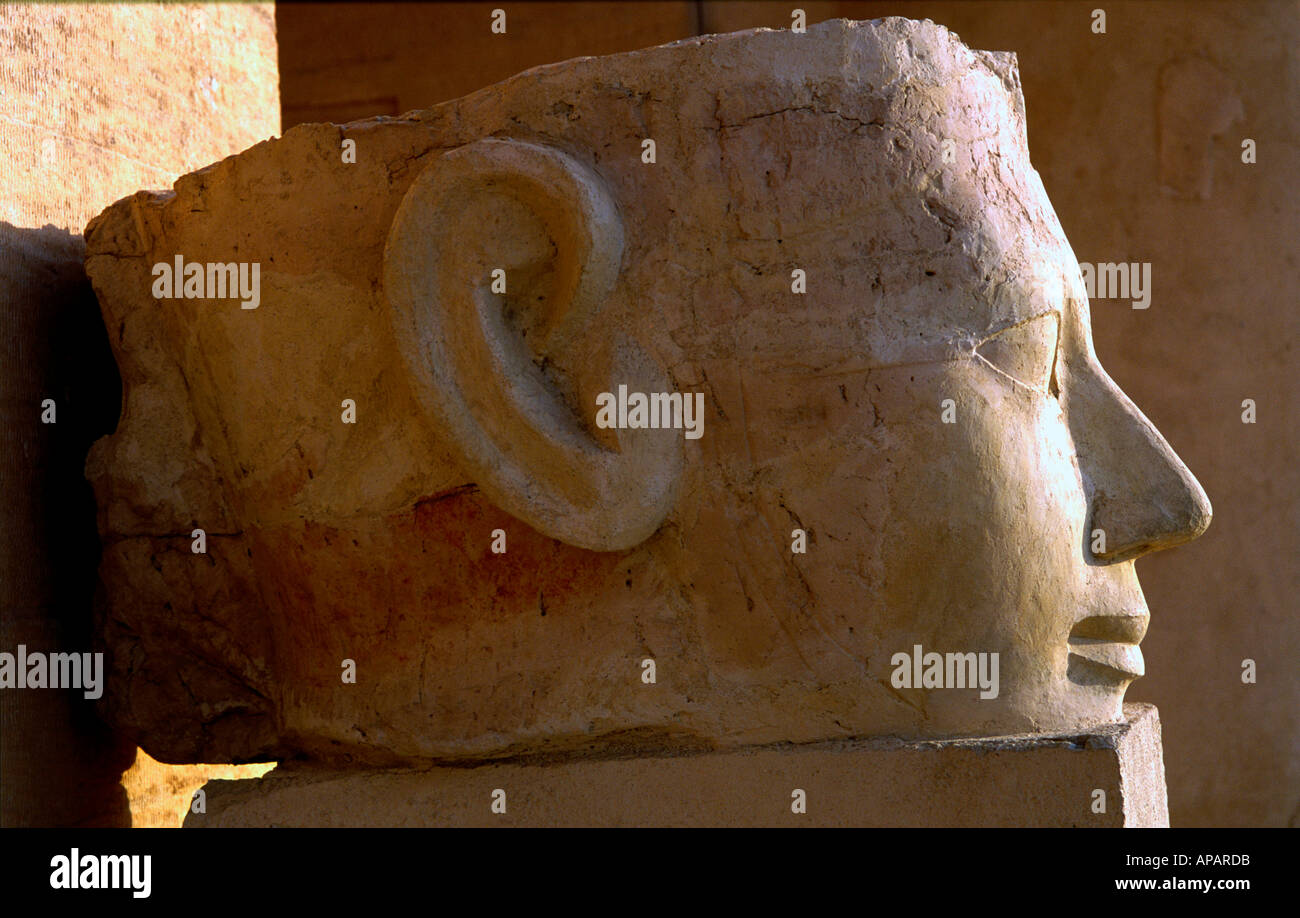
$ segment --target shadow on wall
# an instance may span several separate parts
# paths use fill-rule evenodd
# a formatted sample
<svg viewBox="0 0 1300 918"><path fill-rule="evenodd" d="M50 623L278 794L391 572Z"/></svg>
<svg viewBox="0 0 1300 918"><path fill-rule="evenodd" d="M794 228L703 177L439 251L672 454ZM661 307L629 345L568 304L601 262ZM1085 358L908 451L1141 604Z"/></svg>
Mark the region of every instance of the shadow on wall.
<svg viewBox="0 0 1300 918"><path fill-rule="evenodd" d="M121 406L121 384L97 302L83 266L83 238L54 227L24 228L0 222L0 485L7 506L0 520L0 650L15 654L19 644L34 652L92 652L93 606L100 549L93 492L83 473L90 444L115 429ZM135 757L135 746L113 736L95 713L95 702L76 689L17 688L0 692L0 826L131 826L128 800L119 778Z"/></svg>

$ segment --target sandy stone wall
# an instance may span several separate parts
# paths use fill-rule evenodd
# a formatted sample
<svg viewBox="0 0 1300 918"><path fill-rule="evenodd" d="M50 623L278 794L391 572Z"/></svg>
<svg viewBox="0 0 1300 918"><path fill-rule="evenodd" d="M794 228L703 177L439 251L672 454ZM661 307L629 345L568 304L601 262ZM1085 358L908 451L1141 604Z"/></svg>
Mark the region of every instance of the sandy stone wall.
<svg viewBox="0 0 1300 918"><path fill-rule="evenodd" d="M315 121L343 122L379 114L395 115L465 95L531 67L584 55L602 55L650 47L699 34L700 4L688 2L622 2L615 3L531 2L507 6L506 32L494 34L490 29L492 9L502 8L502 3L287 3L276 7L277 27L292 38L280 57L284 127Z"/></svg>
<svg viewBox="0 0 1300 918"><path fill-rule="evenodd" d="M0 519L0 647L62 652L90 650L91 606L98 552L94 502L82 468L90 442L114 428L121 398L105 332L82 265L84 224L113 201L143 188L167 189L175 178L279 133L279 113L274 12L270 5L11 4L0 7L0 299L0 478L7 505ZM130 824L176 824L175 806L147 790L200 783L208 774L202 765L181 771L139 761L130 790L120 780L136 751L108 737L80 692L32 689L0 693L0 825ZM55 399L55 424L41 424L41 401Z"/></svg>

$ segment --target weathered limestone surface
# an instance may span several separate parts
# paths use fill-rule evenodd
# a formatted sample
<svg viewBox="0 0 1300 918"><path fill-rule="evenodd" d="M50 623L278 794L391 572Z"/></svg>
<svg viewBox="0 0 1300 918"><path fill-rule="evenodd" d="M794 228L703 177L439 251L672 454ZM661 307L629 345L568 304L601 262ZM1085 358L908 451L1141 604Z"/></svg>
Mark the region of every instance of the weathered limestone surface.
<svg viewBox="0 0 1300 918"><path fill-rule="evenodd" d="M800 3L810 22L841 16L864 20L889 14L932 19L957 32L969 46L1015 51L1023 80L1033 158L1077 257L1084 262L1150 262L1153 270L1151 307L1135 311L1123 297L1093 301L1096 350L1108 372L1172 443L1212 498L1216 519L1206 535L1185 549L1147 557L1137 571L1154 617L1142 647L1149 671L1125 697L1157 704L1164 724L1172 824L1178 826L1300 826L1300 681L1292 677L1300 651L1295 601L1300 582L1300 404L1290 396L1300 326L1300 266L1293 255L1300 222L1300 109L1295 105L1300 18L1290 0L1226 3L1215 0L1114 0L1104 5L1109 29L1103 37L1090 31L1097 3L1087 0L1029 4L959 0L818 0ZM789 23L791 4L778 0L705 0L702 31L723 32ZM1241 682L1242 659L1254 659L1261 676L1255 685ZM1249 397L1258 404L1258 423L1243 425L1241 401ZM1242 163L1242 142L1249 137L1259 146L1256 163Z"/></svg>
<svg viewBox="0 0 1300 918"><path fill-rule="evenodd" d="M833 741L801 746L750 747L732 752L542 764L495 764L476 767L401 771L340 771L284 766L256 781L213 781L205 786L206 813L186 816L186 828L239 827L681 826L936 827L969 826L1092 827L1163 827L1168 825L1158 715L1150 705L1125 705L1125 721L1078 735L1017 736L986 740L923 741ZM794 813L795 789L804 791L806 812ZM504 791L505 812L493 812L494 791Z"/></svg>
<svg viewBox="0 0 1300 918"><path fill-rule="evenodd" d="M91 649L97 546L94 499L83 473L86 451L95 439L113 430L119 411L118 384L99 307L85 274L82 228L111 202L141 187L166 187L180 175L279 132L274 13L271 4L101 4L7 3L0 6L0 354L0 490L6 497L0 520L0 651L83 652ZM80 691L9 689L0 691L0 826L130 825L137 799L118 782L136 750L108 732ZM42 424L42 399L56 402L56 424Z"/></svg>
<svg viewBox="0 0 1300 918"><path fill-rule="evenodd" d="M157 757L177 761L302 756L334 764L470 760L525 754L665 753L876 736L914 739L1087 731L1118 722L1148 619L1132 560L1195 537L1209 524L1209 503L1188 470L1095 361L1078 265L1028 158L1017 73L1011 55L972 51L932 22L823 23L803 35L759 30L542 67L428 112L342 125L307 125L178 181L172 194L141 193L112 207L88 227L88 262L123 376L126 406L117 433L98 443L86 467L100 502L112 717ZM596 427L596 396L625 384L633 391L703 393L703 435ZM152 267L180 256L188 263L257 261L262 282L258 309L230 298L154 299ZM999 655L1000 689L899 687L893 656L923 651ZM191 553L193 528L207 531L207 554ZM510 280L504 296L489 290L496 267ZM793 529L807 531L807 553L791 552ZM342 400L356 400L356 424L341 422ZM657 683L640 681L646 658L657 661ZM356 661L356 684L339 679L343 660ZM807 294L792 292L793 270L806 271ZM495 529L507 534L506 554L490 551ZM355 164L339 155L345 138L357 141Z"/></svg>

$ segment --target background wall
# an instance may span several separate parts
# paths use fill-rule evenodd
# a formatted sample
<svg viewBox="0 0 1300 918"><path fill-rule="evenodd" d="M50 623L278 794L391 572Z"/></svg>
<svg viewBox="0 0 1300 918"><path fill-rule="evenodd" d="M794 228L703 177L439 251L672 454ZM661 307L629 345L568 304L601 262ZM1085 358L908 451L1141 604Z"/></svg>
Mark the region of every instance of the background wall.
<svg viewBox="0 0 1300 918"><path fill-rule="evenodd" d="M204 6L139 4L7 5L0 6L0 381L0 492L6 501L0 519L0 649L13 653L18 643L42 652L88 652L98 547L94 500L82 469L90 442L113 429L120 407L120 390L100 312L82 267L84 224L113 201L143 188L168 189L175 178L278 133L280 124L273 9L269 4ZM138 803L136 824L177 824L190 792L218 769L162 767L107 734L80 691L13 689L0 692L0 825L130 825L130 802ZM56 401L56 424L41 424L41 401ZM121 775L135 761L126 786Z"/></svg>
<svg viewBox="0 0 1300 918"><path fill-rule="evenodd" d="M1131 687L1128 698L1157 703L1163 722L1171 820L1176 825L1285 825L1300 822L1300 638L1296 627L1298 487L1294 370L1297 333L1300 129L1300 5L1294 2L820 2L498 3L281 5L277 7L284 124L404 112L453 98L537 64L585 54L613 53L709 32L789 26L792 7L805 8L809 21L899 15L942 22L975 48L1018 52L1033 157L1080 262L1151 262L1153 295L1148 310L1134 310L1126 300L1093 301L1094 336L1102 363L1179 452L1210 494L1216 516L1208 533L1190 546L1146 557L1137 566L1153 615L1144 647L1149 675ZM506 35L490 33L491 9L507 10ZM1257 141L1258 163L1241 162L1241 140ZM1256 401L1259 422L1243 425L1241 402ZM1256 662L1258 683L1242 684L1242 660ZM1106 33L1094 34L1092 10L1106 11Z"/></svg>
<svg viewBox="0 0 1300 918"><path fill-rule="evenodd" d="M395 115L458 97L534 66L584 55L600 55L648 47L699 34L702 10L699 4L683 2L626 2L428 3L283 3L276 7L277 27L290 41L280 52L281 94L284 129L309 121L344 121L379 114ZM493 34L490 29L491 11L499 7L507 11L505 34Z"/></svg>

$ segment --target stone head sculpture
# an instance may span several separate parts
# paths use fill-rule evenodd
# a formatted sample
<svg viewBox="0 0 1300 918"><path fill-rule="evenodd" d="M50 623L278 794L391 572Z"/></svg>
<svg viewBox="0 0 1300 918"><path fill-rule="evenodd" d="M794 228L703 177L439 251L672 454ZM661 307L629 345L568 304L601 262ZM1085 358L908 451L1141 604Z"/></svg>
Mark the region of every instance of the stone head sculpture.
<svg viewBox="0 0 1300 918"><path fill-rule="evenodd" d="M1211 518L1206 496L1166 443L1097 364L1080 270L1028 157L1022 99L1012 55L972 51L939 25L894 19L825 23L800 34L759 30L542 67L429 111L344 125L305 125L177 182L174 193L138 195L112 207L88 228L89 264L125 383L122 422L87 462L101 504L103 607L111 716L161 759L212 761L291 756L388 762L626 749L695 748L853 736L950 737L1065 730L1117 720L1148 618L1133 560L1199 535ZM257 303L214 289L207 265L257 264ZM189 291L154 286L176 258L199 267Z"/></svg>

